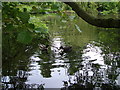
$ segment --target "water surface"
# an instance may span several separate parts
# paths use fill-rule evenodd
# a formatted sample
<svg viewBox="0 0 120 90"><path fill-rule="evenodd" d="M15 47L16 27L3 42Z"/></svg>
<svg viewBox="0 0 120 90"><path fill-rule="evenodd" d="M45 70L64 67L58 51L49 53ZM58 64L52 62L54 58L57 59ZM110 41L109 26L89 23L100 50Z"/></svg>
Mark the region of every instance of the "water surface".
<svg viewBox="0 0 120 90"><path fill-rule="evenodd" d="M70 86L68 85L72 86L73 84L82 85L86 88L99 89L105 89L104 85L106 85L113 89L114 87L114 89L120 85L120 61L119 63L120 57L120 45L119 47L120 35L119 37L120 30L116 29L110 29L98 28L90 25L85 22L80 18L79 18L73 14L71 14L66 17L49 18L44 21L45 22L49 20L47 24L49 28L50 36L50 41L51 41L48 52L41 51L39 47L39 42L36 41L37 44L34 44L30 46L24 51L23 47L19 48L14 45L11 47L16 48L17 54L15 57L12 57L12 53L8 52L10 48L6 49L3 49L3 77L2 76L3 86L5 88L12 88L14 87L13 83L7 83L12 80L17 82L20 89L23 84L30 88L36 88L41 85L45 88L60 88ZM59 50L60 46L66 47L67 46L71 46L72 50L68 52L63 52L63 50ZM8 53L4 54L6 52Z"/></svg>

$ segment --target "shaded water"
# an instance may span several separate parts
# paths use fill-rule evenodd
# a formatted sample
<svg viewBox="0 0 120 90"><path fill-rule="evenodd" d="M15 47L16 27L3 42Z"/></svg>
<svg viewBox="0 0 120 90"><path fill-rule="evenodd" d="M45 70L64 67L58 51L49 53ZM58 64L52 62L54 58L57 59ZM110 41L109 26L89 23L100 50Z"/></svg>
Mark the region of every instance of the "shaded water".
<svg viewBox="0 0 120 90"><path fill-rule="evenodd" d="M88 24L81 19L76 16L72 14L65 17L49 18L47 19L51 21L46 25L48 25L51 39L51 46L50 44L49 49L47 52L41 51L39 47L39 42L36 41L38 44L33 45L31 50L30 46L24 51L18 53L20 54L15 57L10 57L13 54L10 55L7 51L8 49L5 51L3 48L3 60L3 71L3 75L2 79L3 83L3 88L9 88L16 87L23 88L24 86L27 88L37 88L37 87L41 88L42 86L45 88L60 88L64 87L68 88L68 86L81 88L87 88L96 89L94 90L100 89L105 90L106 88L113 89L113 90L118 88L119 90L120 80L120 62L119 64L120 56L120 47L119 43L120 39L119 32L120 34L120 30L112 29L106 29L94 27ZM62 46L64 47L71 46L73 49L65 53L63 49L58 49ZM21 51L23 47L17 47L17 49L15 50ZM9 57L7 57L6 57L5 53L6 52L8 53ZM18 82L15 85L14 82ZM14 83L9 83L11 81Z"/></svg>

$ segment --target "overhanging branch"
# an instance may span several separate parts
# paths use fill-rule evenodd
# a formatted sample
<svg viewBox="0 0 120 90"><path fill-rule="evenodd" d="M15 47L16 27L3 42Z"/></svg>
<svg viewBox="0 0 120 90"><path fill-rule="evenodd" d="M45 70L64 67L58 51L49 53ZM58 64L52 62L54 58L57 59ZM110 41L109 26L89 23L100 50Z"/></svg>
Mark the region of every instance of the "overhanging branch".
<svg viewBox="0 0 120 90"><path fill-rule="evenodd" d="M109 28L120 28L120 19L111 19L113 18L105 19L99 19L92 16L91 16L82 9L81 9L77 3L73 2L63 2L66 4L70 6L77 14L77 15L90 24L98 27Z"/></svg>

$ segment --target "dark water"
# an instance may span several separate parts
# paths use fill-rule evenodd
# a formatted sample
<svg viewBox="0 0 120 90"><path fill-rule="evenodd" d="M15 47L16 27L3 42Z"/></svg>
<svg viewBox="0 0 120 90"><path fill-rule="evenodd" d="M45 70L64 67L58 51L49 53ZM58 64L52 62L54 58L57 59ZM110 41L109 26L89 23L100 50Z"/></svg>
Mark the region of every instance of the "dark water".
<svg viewBox="0 0 120 90"><path fill-rule="evenodd" d="M3 49L3 74L2 80L3 84L3 88L6 90L9 88L24 88L22 87L31 88L37 88L37 87L41 88L42 86L45 88L60 88L64 87L68 88L69 85L72 88L87 88L95 90L117 89L119 90L120 80L120 35L119 37L120 30L118 29L110 29L98 28L90 25L83 21L83 20L72 14L65 17L58 17L54 18L48 17L43 21L46 22L47 20L47 24L49 28L50 35L50 39L51 43L50 42L49 50L46 52L40 50L38 41L35 41L36 43L30 46L25 47L19 46L18 47L16 43L13 44L11 43L15 41L10 41L11 46L9 43L2 42L7 46ZM70 46L72 50L64 51L63 49L59 49L61 46L66 47ZM17 53L17 55L15 54L12 53ZM13 47L13 49L10 48ZM11 81L12 83L9 82Z"/></svg>

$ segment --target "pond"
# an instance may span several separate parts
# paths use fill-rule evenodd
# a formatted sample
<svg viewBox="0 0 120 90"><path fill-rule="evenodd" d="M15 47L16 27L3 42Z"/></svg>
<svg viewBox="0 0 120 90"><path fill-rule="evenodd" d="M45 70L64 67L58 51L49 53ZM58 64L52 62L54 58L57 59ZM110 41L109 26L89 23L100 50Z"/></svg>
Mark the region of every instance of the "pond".
<svg viewBox="0 0 120 90"><path fill-rule="evenodd" d="M36 41L34 42L36 43L26 47L19 46L14 43L13 44L14 40L9 41L11 45L7 44L6 49L3 48L3 67L2 74L3 90L6 90L12 88L20 88L18 89L26 88L30 88L33 90L32 88L43 88L48 89L52 88L61 90L61 88L66 90L66 88L82 88L82 89L86 88L98 90L100 89L104 90L108 89L112 90L116 89L120 89L119 84L120 86L120 61L119 63L120 57L120 35L119 37L120 30L118 29L108 29L95 27L90 25L74 14L69 14L64 17L59 16L53 17L49 16L42 20L48 25L49 29L50 37L50 44L49 49L46 53L46 51L41 51L39 47L40 42ZM13 50L17 55L15 54L13 55L10 50L10 46L15 47ZM39 15L35 17L40 17ZM59 48L62 46L64 48ZM6 43L3 42L3 44L6 44Z"/></svg>

